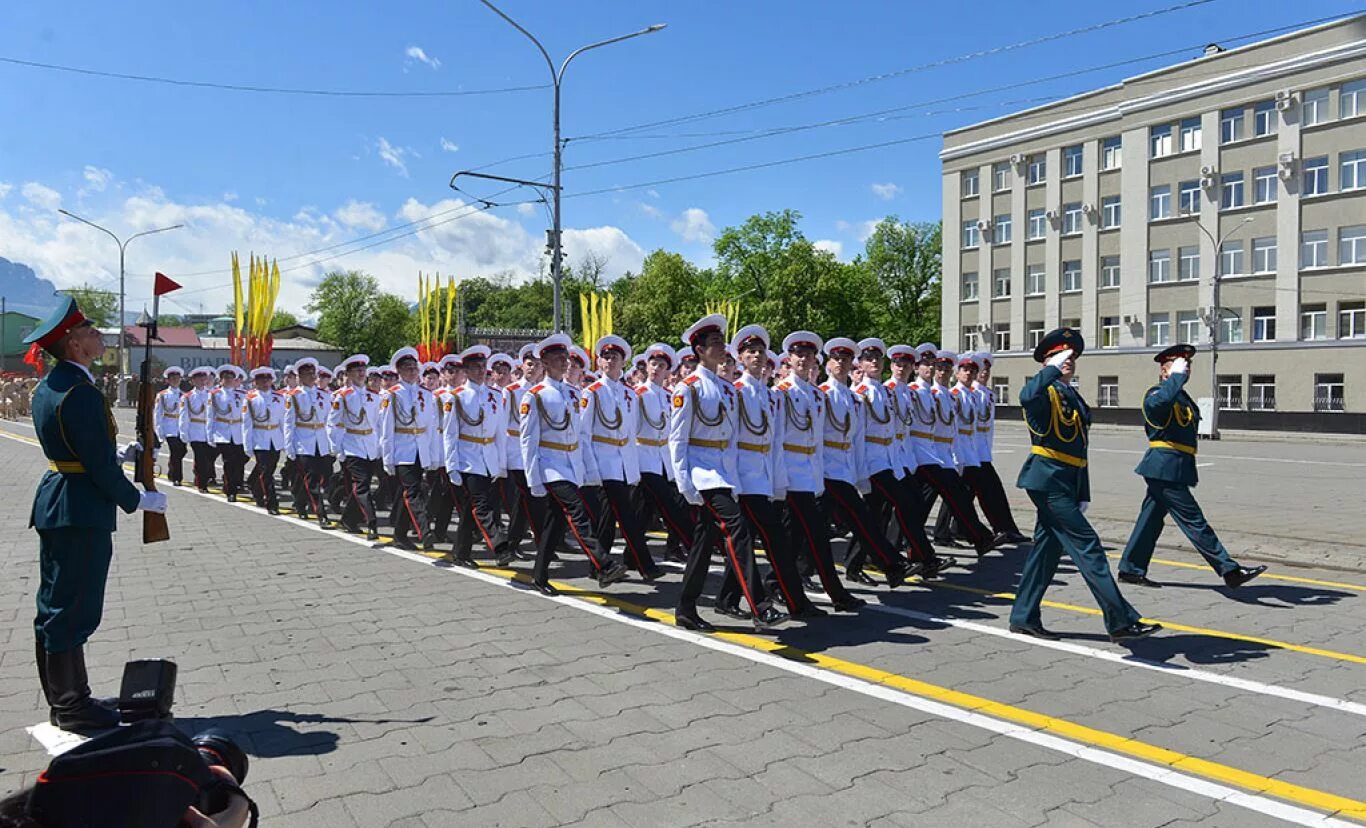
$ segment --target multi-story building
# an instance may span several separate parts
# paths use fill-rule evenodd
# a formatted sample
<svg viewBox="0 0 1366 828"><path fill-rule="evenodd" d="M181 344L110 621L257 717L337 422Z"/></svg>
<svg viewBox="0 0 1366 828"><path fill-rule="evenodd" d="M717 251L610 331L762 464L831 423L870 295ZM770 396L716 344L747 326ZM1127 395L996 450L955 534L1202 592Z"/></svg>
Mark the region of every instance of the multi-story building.
<svg viewBox="0 0 1366 828"><path fill-rule="evenodd" d="M945 133L943 152L943 341L947 347L994 350L1000 399L1010 401L1034 369L1031 352L1045 331L1065 325L1081 329L1089 346L1078 370L1080 389L1094 406L1135 410L1156 376L1152 356L1170 343L1189 342L1199 346L1189 387L1194 397L1216 397L1223 411L1366 412L1366 18L1365 14L1229 50L1211 45L1203 56L1078 96ZM1217 383L1210 372L1211 325L1218 333Z"/></svg>

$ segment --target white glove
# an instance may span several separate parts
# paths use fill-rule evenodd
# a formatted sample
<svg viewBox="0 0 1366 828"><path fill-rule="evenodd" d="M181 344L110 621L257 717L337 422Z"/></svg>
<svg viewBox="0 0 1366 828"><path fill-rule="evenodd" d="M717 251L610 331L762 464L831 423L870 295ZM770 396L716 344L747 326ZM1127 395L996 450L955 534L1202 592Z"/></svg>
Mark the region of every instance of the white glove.
<svg viewBox="0 0 1366 828"><path fill-rule="evenodd" d="M547 496L547 491L544 486L532 484L528 486L530 494L534 497L543 498Z"/></svg>
<svg viewBox="0 0 1366 828"><path fill-rule="evenodd" d="M126 445L122 450L119 456L121 465L134 462L138 453L142 450L139 442L134 441Z"/></svg>
<svg viewBox="0 0 1366 828"><path fill-rule="evenodd" d="M392 477L396 475L396 466L391 464L386 464L382 466L385 472L385 473Z"/></svg>
<svg viewBox="0 0 1366 828"><path fill-rule="evenodd" d="M1189 368L1189 364L1187 359L1183 357L1178 357L1172 361L1170 373L1177 374L1186 374Z"/></svg>
<svg viewBox="0 0 1366 828"><path fill-rule="evenodd" d="M694 506L702 506L705 502L698 491L690 489L685 491L681 490L680 491L687 503Z"/></svg>
<svg viewBox="0 0 1366 828"><path fill-rule="evenodd" d="M1085 514L1089 507L1089 501L1083 501L1078 504L1080 513Z"/></svg>
<svg viewBox="0 0 1366 828"><path fill-rule="evenodd" d="M165 494L161 492L149 491L145 491L141 493L138 509L156 513L165 513L167 509L167 499Z"/></svg>
<svg viewBox="0 0 1366 828"><path fill-rule="evenodd" d="M1058 352L1046 360L1046 365L1060 368L1064 362L1073 356L1073 350L1069 348Z"/></svg>
<svg viewBox="0 0 1366 828"><path fill-rule="evenodd" d="M457 487L463 485L462 481L463 479L460 473L451 471L453 472L448 472L448 476L452 484Z"/></svg>

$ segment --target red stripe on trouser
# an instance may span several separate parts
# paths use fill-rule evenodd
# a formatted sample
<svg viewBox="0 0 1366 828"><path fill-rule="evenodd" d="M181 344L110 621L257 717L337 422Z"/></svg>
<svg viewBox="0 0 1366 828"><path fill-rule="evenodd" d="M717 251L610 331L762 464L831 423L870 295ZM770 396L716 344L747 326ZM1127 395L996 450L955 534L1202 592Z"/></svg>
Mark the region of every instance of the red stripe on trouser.
<svg viewBox="0 0 1366 828"><path fill-rule="evenodd" d="M314 514L317 515L320 511L317 503L313 496L312 489L310 485L310 474L306 471L302 471L302 478L306 494L308 498Z"/></svg>
<svg viewBox="0 0 1366 828"><path fill-rule="evenodd" d="M571 515L567 507L548 485L547 492L557 503L564 515L567 524L580 546L588 557L597 571L601 571L602 567L592 552L590 547L579 534ZM584 500L581 495L581 502Z"/></svg>
<svg viewBox="0 0 1366 828"><path fill-rule="evenodd" d="M423 530L416 518L410 503L406 488L400 479L399 487L410 522L416 532L419 541L423 541Z"/></svg>
<svg viewBox="0 0 1366 828"><path fill-rule="evenodd" d="M864 543L876 554L883 559L885 564L896 564L895 559L887 557L881 546L874 541L874 537L859 520L855 511L837 492L836 488L828 488L829 493L836 498L843 507L851 520L855 525L856 530L862 535Z"/></svg>
<svg viewBox="0 0 1366 828"><path fill-rule="evenodd" d="M802 525L804 534L811 552L812 558L827 593L830 593L831 575L821 567L821 557L816 548L812 531L810 526L802 515L800 509L792 508L793 504L789 504L789 510Z"/></svg>
<svg viewBox="0 0 1366 828"><path fill-rule="evenodd" d="M604 496L607 501L623 537L623 540L635 563L636 568L644 575L646 571L643 566L643 561L636 547L632 541L629 533L623 523L620 512L617 508L611 496L604 490Z"/></svg>
<svg viewBox="0 0 1366 828"><path fill-rule="evenodd" d="M898 501L874 478L870 478L870 483L877 488L882 495L890 504L903 534L906 538L909 546L915 548L921 560L928 560L929 554L927 550L920 549L914 536L909 529L903 517L902 512L898 505Z"/></svg>
<svg viewBox="0 0 1366 828"><path fill-rule="evenodd" d="M967 517L955 503L953 498L949 496L948 489L942 485L938 477L932 473L927 473L927 477L948 506L963 526L964 530L978 536L977 541L982 540L981 534L974 528L975 519Z"/></svg>
<svg viewBox="0 0 1366 828"><path fill-rule="evenodd" d="M770 564L776 580L783 594L784 600L790 609L795 610L799 607L794 601L788 587L783 580L780 568L773 559L776 554L771 540L752 508L746 505L744 501L740 501L740 506L748 515L757 532L762 536L766 550L770 558Z"/></svg>
<svg viewBox="0 0 1366 828"><path fill-rule="evenodd" d="M491 553L496 551L495 546L478 516L472 491L466 487L466 494L469 508L462 510L467 512L485 540L486 546Z"/></svg>
<svg viewBox="0 0 1366 828"><path fill-rule="evenodd" d="M366 520L368 525L373 519L367 514L356 486L354 477L350 473L350 469L345 469L349 480L354 502L356 503L358 510L362 513L362 517Z"/></svg>
<svg viewBox="0 0 1366 828"><path fill-rule="evenodd" d="M528 488L520 485L510 476L506 479L512 481L514 490L518 493L518 501L525 515L526 522L533 536L534 541L539 545L539 530L530 509L530 500L531 496Z"/></svg>
<svg viewBox="0 0 1366 828"><path fill-rule="evenodd" d="M732 542L730 531L725 522L710 504L704 501L704 504L714 517L725 539L725 546L736 576L754 615L757 616L759 612L756 601L750 591L747 579L748 573L742 570Z"/></svg>

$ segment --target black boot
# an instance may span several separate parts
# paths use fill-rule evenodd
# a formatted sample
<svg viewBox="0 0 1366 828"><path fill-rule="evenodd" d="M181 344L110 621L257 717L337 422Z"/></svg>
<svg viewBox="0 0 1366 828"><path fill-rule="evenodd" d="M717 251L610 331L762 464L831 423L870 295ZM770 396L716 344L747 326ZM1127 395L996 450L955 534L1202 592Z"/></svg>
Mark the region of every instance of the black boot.
<svg viewBox="0 0 1366 828"><path fill-rule="evenodd" d="M52 696L48 676L47 659L48 655L43 644L40 640L35 639L36 653L36 662L41 685L46 703L51 709L52 703Z"/></svg>
<svg viewBox="0 0 1366 828"><path fill-rule="evenodd" d="M51 704L51 722L60 729L78 733L93 733L116 728L120 723L120 715L118 711L99 703L91 697L83 651L79 646L60 653L47 653L46 658Z"/></svg>

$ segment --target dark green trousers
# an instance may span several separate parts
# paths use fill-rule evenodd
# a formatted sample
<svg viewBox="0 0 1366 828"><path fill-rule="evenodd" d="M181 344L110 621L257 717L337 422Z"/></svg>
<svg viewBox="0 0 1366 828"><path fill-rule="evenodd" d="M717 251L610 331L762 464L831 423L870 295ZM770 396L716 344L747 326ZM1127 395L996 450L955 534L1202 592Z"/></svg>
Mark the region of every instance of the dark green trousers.
<svg viewBox="0 0 1366 828"><path fill-rule="evenodd" d="M1233 560L1205 518L1188 485L1146 478L1147 492L1119 565L1119 572L1131 575L1146 575L1156 542L1163 530L1165 518L1169 513L1177 525L1217 574L1222 576L1238 568L1238 564Z"/></svg>
<svg viewBox="0 0 1366 828"><path fill-rule="evenodd" d="M83 645L99 626L102 616L107 578L112 555L112 531L86 528L57 528L38 531L40 542L40 581L36 598L35 630L38 642L50 653L63 652Z"/></svg>
<svg viewBox="0 0 1366 828"><path fill-rule="evenodd" d="M1121 595L1109 569L1108 561L1096 533L1082 513L1075 498L1066 494L1031 490L1027 493L1038 509L1032 548L1025 562L1010 619L1012 625L1041 626L1040 607L1045 593L1055 574L1062 552L1067 553L1082 576L1101 610L1107 631L1112 632L1139 621L1139 614Z"/></svg>

